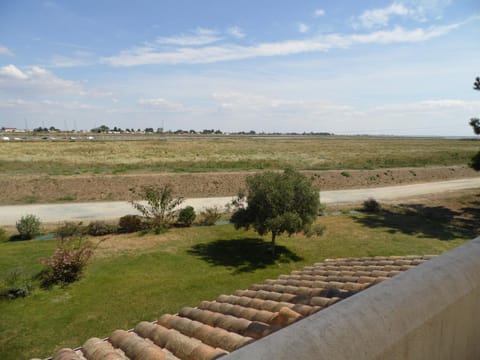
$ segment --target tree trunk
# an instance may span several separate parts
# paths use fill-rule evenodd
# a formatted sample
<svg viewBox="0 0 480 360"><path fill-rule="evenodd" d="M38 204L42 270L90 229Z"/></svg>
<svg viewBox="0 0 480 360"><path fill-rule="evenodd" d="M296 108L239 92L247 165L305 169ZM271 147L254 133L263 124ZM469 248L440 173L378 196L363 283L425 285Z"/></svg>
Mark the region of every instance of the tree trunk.
<svg viewBox="0 0 480 360"><path fill-rule="evenodd" d="M271 246L272 258L276 257L275 256L276 245L275 244L276 233L274 232L272 232Z"/></svg>

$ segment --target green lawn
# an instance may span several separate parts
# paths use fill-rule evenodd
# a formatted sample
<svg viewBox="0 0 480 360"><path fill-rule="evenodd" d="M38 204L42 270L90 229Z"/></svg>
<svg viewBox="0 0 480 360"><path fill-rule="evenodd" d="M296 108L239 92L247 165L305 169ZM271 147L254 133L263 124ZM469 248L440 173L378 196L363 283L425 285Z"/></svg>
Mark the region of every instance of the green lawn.
<svg viewBox="0 0 480 360"><path fill-rule="evenodd" d="M252 232L235 231L231 225L174 229L165 234L141 236L137 234L110 236L98 249L95 257L81 280L65 288L42 290L37 287L29 297L12 300L0 300L0 358L15 359L47 356L63 346L76 347L92 336L106 337L116 328L129 329L142 320L153 320L163 313L175 313L185 305L195 306L202 300L215 299L220 293L228 293L277 276L330 257L418 254L438 254L459 245L473 236L469 232L452 233L448 240L439 240L447 230L444 219L433 219L431 225L416 231L402 227L384 215L340 215L319 218L319 223L326 225L326 232L320 237L306 238L302 235L279 238L276 259L270 258L269 243ZM21 267L34 274L41 270L38 258L52 254L55 247L55 240L0 242L0 271L3 277L11 269ZM419 215L398 212L404 224L414 224Z"/></svg>

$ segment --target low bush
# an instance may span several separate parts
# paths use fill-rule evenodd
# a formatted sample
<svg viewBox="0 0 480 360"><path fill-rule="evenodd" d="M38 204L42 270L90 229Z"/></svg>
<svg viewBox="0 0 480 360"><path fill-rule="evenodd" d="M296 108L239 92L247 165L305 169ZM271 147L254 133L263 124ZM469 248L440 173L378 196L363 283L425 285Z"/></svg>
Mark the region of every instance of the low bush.
<svg viewBox="0 0 480 360"><path fill-rule="evenodd" d="M308 229L304 232L307 237L318 236L318 237L323 235L327 226L320 224L316 224L314 225L313 225Z"/></svg>
<svg viewBox="0 0 480 360"><path fill-rule="evenodd" d="M381 206L379 202L372 198L369 198L363 202L363 211L371 213L377 213L381 211Z"/></svg>
<svg viewBox="0 0 480 360"><path fill-rule="evenodd" d="M103 221L93 221L88 224L87 229L87 234L93 236L101 236L111 234L116 232L117 231L117 227L115 225L109 224Z"/></svg>
<svg viewBox="0 0 480 360"><path fill-rule="evenodd" d="M26 240L31 239L40 233L40 226L41 224L39 218L34 215L29 215L21 216L20 220L16 222L16 227L19 234L22 239Z"/></svg>
<svg viewBox="0 0 480 360"><path fill-rule="evenodd" d="M211 207L206 209L200 213L200 224L209 226L213 225L221 218L221 214L220 210L216 207Z"/></svg>
<svg viewBox="0 0 480 360"><path fill-rule="evenodd" d="M41 275L42 285L44 288L56 284L63 286L78 280L89 259L93 254L94 250L91 244L81 237L61 240L53 255L49 258L43 258L39 261L48 267Z"/></svg>
<svg viewBox="0 0 480 360"><path fill-rule="evenodd" d="M188 227L192 225L196 217L195 209L191 206L187 206L179 211L178 215L177 224L181 226Z"/></svg>
<svg viewBox="0 0 480 360"><path fill-rule="evenodd" d="M144 229L144 225L142 219L142 217L138 215L125 215L119 219L118 228L118 232L121 233L131 233L140 231Z"/></svg>
<svg viewBox="0 0 480 360"><path fill-rule="evenodd" d="M62 239L70 237L77 237L85 235L87 231L86 227L82 225L82 222L77 223L75 222L70 222L66 221L55 230L54 232L58 237Z"/></svg>

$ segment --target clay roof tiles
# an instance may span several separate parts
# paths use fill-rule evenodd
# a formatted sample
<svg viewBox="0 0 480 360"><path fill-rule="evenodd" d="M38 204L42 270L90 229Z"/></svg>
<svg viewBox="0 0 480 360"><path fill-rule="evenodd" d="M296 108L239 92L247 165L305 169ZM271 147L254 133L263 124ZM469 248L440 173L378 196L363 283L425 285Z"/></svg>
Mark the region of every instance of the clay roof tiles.
<svg viewBox="0 0 480 360"><path fill-rule="evenodd" d="M261 284L255 284L244 290L238 290L230 295L221 295L214 301L203 301L196 308L185 307L176 315L164 314L155 322L141 322L133 330L115 330L108 339L90 338L78 349L61 349L50 359L57 360L112 360L120 359L213 360L274 332L371 286L385 280L426 261L433 256L402 256L330 259L274 279L270 279Z"/></svg>

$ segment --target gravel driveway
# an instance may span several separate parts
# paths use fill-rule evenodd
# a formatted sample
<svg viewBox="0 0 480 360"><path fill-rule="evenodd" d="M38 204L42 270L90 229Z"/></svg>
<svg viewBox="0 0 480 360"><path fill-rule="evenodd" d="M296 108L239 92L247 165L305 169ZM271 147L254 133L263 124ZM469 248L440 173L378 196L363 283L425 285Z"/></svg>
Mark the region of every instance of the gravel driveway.
<svg viewBox="0 0 480 360"><path fill-rule="evenodd" d="M47 223L66 221L78 221L103 220L117 218L127 214L135 214L136 210L128 202L122 201L109 202L72 203L64 204L40 204L22 205L0 206L0 225L13 225L22 215L33 214L39 217L42 222ZM364 189L327 191L321 191L321 202L328 204L340 204L359 203L371 197L379 201L384 201L410 198L423 195L476 188L480 188L480 177L464 179L416 184ZM214 198L198 198L186 199L182 206L191 205L198 212L208 207L216 206L222 208L231 201L233 197L216 197Z"/></svg>

